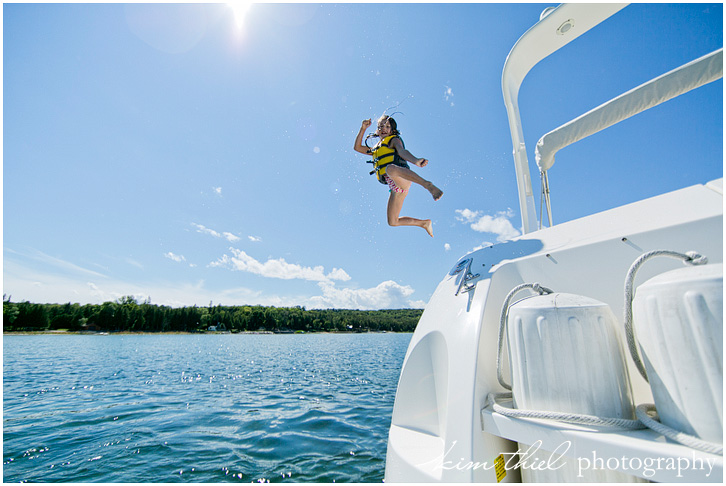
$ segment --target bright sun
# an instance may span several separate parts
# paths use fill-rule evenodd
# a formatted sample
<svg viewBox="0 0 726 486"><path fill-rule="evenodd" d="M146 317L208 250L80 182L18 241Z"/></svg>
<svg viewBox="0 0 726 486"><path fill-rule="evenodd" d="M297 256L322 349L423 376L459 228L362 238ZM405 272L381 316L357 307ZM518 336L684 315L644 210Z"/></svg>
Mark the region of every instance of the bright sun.
<svg viewBox="0 0 726 486"><path fill-rule="evenodd" d="M252 4L252 2L242 0L235 2L228 2L227 4L232 10L234 14L236 24L238 29L242 29L246 15L250 8Z"/></svg>

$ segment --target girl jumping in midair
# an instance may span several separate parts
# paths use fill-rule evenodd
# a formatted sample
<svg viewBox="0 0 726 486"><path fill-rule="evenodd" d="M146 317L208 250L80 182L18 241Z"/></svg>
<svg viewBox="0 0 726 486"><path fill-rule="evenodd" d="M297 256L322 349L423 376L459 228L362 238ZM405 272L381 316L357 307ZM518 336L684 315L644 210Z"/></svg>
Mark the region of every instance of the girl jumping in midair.
<svg viewBox="0 0 726 486"><path fill-rule="evenodd" d="M380 182L389 186L390 192L387 209L387 221L390 226L419 226L426 230L429 235L433 237L432 223L430 219L423 220L410 217L402 217L398 216L412 182L418 184L430 192L435 201L439 200L443 194L440 189L411 170L406 162L409 162L419 167L424 167L428 164L428 160L423 158L417 158L404 148L395 120L389 116L384 115L378 120L377 131L368 137L376 136L381 139L375 147L371 148L364 144L363 136L368 128L372 123L371 119L364 120L355 141L354 150L360 153L373 155L374 170Z"/></svg>

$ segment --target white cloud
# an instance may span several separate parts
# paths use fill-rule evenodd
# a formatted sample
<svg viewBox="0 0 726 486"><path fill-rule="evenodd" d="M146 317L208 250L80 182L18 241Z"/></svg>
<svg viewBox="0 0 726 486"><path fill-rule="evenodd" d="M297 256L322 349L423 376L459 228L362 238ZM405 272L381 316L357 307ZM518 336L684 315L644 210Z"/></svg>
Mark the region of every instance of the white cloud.
<svg viewBox="0 0 726 486"><path fill-rule="evenodd" d="M333 279L347 280L349 275L340 269L335 269L318 282L319 291L306 295L287 295L273 294L244 287L210 288L202 278L194 281L176 281L158 280L130 282L111 277L102 277L98 274L64 272L60 274L48 273L47 268L35 270L6 257L4 264L4 291L11 295L14 302L26 300L31 302L60 303L66 302L97 303L115 301L124 296L134 296L139 302L148 299L154 304L176 307L197 305L204 306L211 302L227 305L267 305L281 307L303 305L309 308L348 308L366 310L394 308L423 308L426 302L410 299L414 291L410 286L398 284L392 281L385 281L372 288L361 289L351 288L338 288ZM213 283L218 284L219 279L215 278Z"/></svg>
<svg viewBox="0 0 726 486"><path fill-rule="evenodd" d="M186 258L182 255L177 255L171 252L167 252L167 253L163 255L167 258L172 260L176 262L186 262Z"/></svg>
<svg viewBox="0 0 726 486"><path fill-rule="evenodd" d="M261 237L253 236L251 235L247 238L252 242L260 242L262 240Z"/></svg>
<svg viewBox="0 0 726 486"><path fill-rule="evenodd" d="M233 233L227 232L220 233L212 229L208 228L203 225L195 223L190 223L197 228L197 232L215 237L216 238L224 238L231 242L235 242L240 240L241 238Z"/></svg>
<svg viewBox="0 0 726 486"><path fill-rule="evenodd" d="M423 308L425 303L418 301L411 301L407 299L415 291L409 286L404 286L389 280L381 283L375 287L367 289L337 288L333 282L322 282L318 284L323 292L323 296L316 296L309 299L309 308L339 308L367 310L401 308Z"/></svg>
<svg viewBox="0 0 726 486"><path fill-rule="evenodd" d="M222 195L222 187L214 187L212 188L214 192L214 193L220 196Z"/></svg>
<svg viewBox="0 0 726 486"><path fill-rule="evenodd" d="M275 278L287 280L294 279L301 279L311 281L328 282L334 280L338 280L345 281L350 280L350 276L342 269L334 268L330 273L326 275L323 266L306 267L296 264L289 263L282 259L269 259L263 263L250 256L245 251L230 247L231 256L225 254L216 261L211 263L210 266L215 267L224 267L239 271L243 271L259 275L270 278Z"/></svg>
<svg viewBox="0 0 726 486"><path fill-rule="evenodd" d="M469 223L475 221L478 216L480 212L478 211L472 211L468 209L464 209L462 210L455 210L456 213L460 215L455 219L465 222Z"/></svg>
<svg viewBox="0 0 726 486"><path fill-rule="evenodd" d="M48 255L38 250L32 249L32 253L26 253L18 252L5 247L4 251L9 255L18 256L24 259L28 259L34 261L39 262L46 267L51 266L68 273L84 275L95 278L104 278L107 276L98 272L81 267L75 264L59 258ZM9 259L5 256L5 263Z"/></svg>
<svg viewBox="0 0 726 486"><path fill-rule="evenodd" d="M493 215L483 214L479 211L474 211L467 209L454 211L459 215L455 218L464 223L469 225L475 231L483 233L491 233L497 236L497 242L503 242L519 236L520 232L513 226L509 219L514 216L514 212L510 208L506 211L501 211Z"/></svg>
<svg viewBox="0 0 726 486"><path fill-rule="evenodd" d="M192 226L196 227L198 232L204 234L210 235L214 237L220 238L223 236L222 235L214 230L207 228L204 226L196 223L192 223Z"/></svg>
<svg viewBox="0 0 726 486"><path fill-rule="evenodd" d="M328 275L328 279L331 280L349 281L352 278L342 269L337 268L333 268L333 269Z"/></svg>
<svg viewBox="0 0 726 486"><path fill-rule="evenodd" d="M90 303L98 304L109 301L115 301L124 296L131 295L141 302L149 298L153 304L177 307L197 305L203 306L212 301L229 305L246 305L251 304L285 306L300 305L300 299L288 299L273 295L263 295L258 291L244 288L224 289L223 290L206 288L204 280L199 280L195 283L181 281L129 282L111 278L91 278L87 275L75 275L71 273L53 274L43 270L38 271L14 262L7 262L4 269L4 290L11 294L13 302L28 301L38 303L53 303L76 302L83 304Z"/></svg>
<svg viewBox="0 0 726 486"><path fill-rule="evenodd" d="M144 268L143 264L129 257L130 258L126 258L126 262L131 265L143 270Z"/></svg>
<svg viewBox="0 0 726 486"><path fill-rule="evenodd" d="M447 251L447 252L451 250L451 245L449 243L445 243L444 246L445 251Z"/></svg>

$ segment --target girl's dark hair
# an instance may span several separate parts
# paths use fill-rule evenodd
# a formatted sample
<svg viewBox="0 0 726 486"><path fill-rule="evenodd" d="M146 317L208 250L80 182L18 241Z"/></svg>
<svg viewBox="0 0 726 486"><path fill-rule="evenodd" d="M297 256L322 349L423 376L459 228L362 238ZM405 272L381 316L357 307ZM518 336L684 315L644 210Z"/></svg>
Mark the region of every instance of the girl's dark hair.
<svg viewBox="0 0 726 486"><path fill-rule="evenodd" d="M400 135L400 133L397 129L397 124L395 120L395 119L390 116L386 115L382 115L378 120L378 124L379 124L388 120L390 124L391 128L392 134L396 135Z"/></svg>

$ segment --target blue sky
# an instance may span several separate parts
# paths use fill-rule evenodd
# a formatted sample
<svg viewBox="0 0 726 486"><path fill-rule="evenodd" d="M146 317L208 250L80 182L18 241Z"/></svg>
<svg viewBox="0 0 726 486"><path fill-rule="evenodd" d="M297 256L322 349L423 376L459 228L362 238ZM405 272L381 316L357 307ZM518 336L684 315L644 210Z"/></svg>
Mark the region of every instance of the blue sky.
<svg viewBox="0 0 726 486"><path fill-rule="evenodd" d="M503 63L513 44L537 19L547 4L253 4L239 20L226 4L5 4L3 8L3 288L13 301L98 303L129 295L167 305L249 304L363 309L423 307L446 272L468 251L519 235L521 226L510 138L500 86ZM555 223L723 176L723 85L720 80L561 151L550 175ZM540 188L532 151L541 135L618 94L723 45L722 4L634 4L533 69L519 96L535 192ZM381 115L394 110L407 149L430 163L418 172L444 190L444 197L436 203L421 187L413 187L401 215L433 219L435 239L418 228L389 228L385 220L387 189L368 175L371 165L351 148L362 119Z"/></svg>

